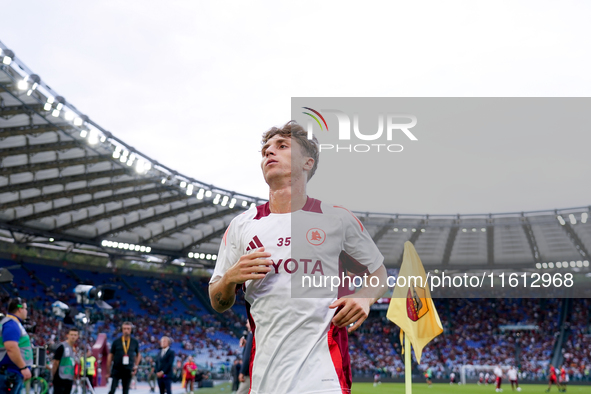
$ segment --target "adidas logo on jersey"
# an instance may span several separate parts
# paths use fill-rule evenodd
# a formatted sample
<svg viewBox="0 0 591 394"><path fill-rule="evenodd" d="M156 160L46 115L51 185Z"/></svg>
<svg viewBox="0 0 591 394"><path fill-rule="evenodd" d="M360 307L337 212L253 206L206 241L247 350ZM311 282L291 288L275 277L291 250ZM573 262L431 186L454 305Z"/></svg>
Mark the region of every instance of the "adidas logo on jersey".
<svg viewBox="0 0 591 394"><path fill-rule="evenodd" d="M254 238L250 241L248 246L246 250L248 252L254 249L257 249L263 247L263 245L261 241L259 240L258 236L254 236Z"/></svg>

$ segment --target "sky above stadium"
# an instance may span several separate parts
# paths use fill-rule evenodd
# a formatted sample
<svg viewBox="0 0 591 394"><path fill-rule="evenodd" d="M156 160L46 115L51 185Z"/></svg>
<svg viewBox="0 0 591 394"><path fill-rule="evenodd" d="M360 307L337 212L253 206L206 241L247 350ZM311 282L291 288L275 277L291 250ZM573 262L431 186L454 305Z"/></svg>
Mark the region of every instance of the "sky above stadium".
<svg viewBox="0 0 591 394"><path fill-rule="evenodd" d="M221 187L267 199L268 191L260 172L260 134L272 126L282 124L291 118L290 97L588 97L591 91L591 56L588 49L590 3L581 1L555 2L542 1L424 2L420 4L380 2L243 2L149 1L51 2L26 0L1 4L0 40L59 94L106 129L141 152L188 176ZM426 164L416 174L416 194L372 200L371 210L385 212L446 214L527 211L589 205L591 193L589 178L591 133L557 131L555 138L542 155L536 144L535 133L519 136L520 143L505 151L500 144L484 148L488 141L475 136L458 144L452 137L440 147L447 154L417 157ZM434 167L448 179L444 194L430 187ZM368 210L343 193L337 202L356 210ZM445 158L466 156L464 167ZM380 193L379 188L367 191L369 197ZM313 181L322 182L321 168ZM481 165L472 165L470 160L482 160Z"/></svg>

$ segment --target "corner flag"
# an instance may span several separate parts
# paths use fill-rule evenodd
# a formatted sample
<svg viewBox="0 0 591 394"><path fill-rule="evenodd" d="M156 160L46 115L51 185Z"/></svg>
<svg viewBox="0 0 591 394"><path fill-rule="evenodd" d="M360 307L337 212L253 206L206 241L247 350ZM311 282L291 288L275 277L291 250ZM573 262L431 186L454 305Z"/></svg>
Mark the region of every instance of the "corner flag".
<svg viewBox="0 0 591 394"><path fill-rule="evenodd" d="M403 260L399 274L399 278L404 277L405 281L400 280L393 292L386 317L401 328L401 339L403 331L414 349L417 360L420 363L423 348L434 338L443 332L442 324L432 300L426 278L426 274L421 261L412 243L408 241L404 244Z"/></svg>

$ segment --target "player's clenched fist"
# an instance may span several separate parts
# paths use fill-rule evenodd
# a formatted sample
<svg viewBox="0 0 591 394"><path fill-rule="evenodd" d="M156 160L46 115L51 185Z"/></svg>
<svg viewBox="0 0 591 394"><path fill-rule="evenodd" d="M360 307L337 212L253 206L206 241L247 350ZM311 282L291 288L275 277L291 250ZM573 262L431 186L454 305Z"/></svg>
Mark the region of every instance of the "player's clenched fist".
<svg viewBox="0 0 591 394"><path fill-rule="evenodd" d="M273 262L267 258L271 256L272 253L264 252L264 246L252 253L242 256L235 265L230 268L225 274L227 282L238 285L242 284L248 280L255 280L264 278L268 272L272 270L271 266Z"/></svg>

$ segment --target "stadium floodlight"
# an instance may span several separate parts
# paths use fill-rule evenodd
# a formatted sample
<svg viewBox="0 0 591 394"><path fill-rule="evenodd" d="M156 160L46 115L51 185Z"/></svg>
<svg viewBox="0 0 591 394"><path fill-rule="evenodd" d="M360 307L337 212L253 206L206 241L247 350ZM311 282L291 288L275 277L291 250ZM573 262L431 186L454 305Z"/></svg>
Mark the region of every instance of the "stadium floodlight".
<svg viewBox="0 0 591 394"><path fill-rule="evenodd" d="M560 262L556 262L556 267L558 268L562 268L562 263Z"/></svg>
<svg viewBox="0 0 591 394"><path fill-rule="evenodd" d="M481 228L481 232L486 232L486 228Z"/></svg>
<svg viewBox="0 0 591 394"><path fill-rule="evenodd" d="M205 256L206 260L210 260L211 258L211 254L208 254Z"/></svg>
<svg viewBox="0 0 591 394"><path fill-rule="evenodd" d="M570 264L571 268L574 268L576 266L576 262L575 261L571 261Z"/></svg>
<svg viewBox="0 0 591 394"><path fill-rule="evenodd" d="M237 198L232 198L232 201L231 199L229 207L230 209L234 208L235 205L237 200L235 199Z"/></svg>
<svg viewBox="0 0 591 394"><path fill-rule="evenodd" d="M188 255L189 258L193 258L194 254L193 252L189 252Z"/></svg>
<svg viewBox="0 0 591 394"><path fill-rule="evenodd" d="M74 125L77 126L82 126L83 124L83 119L79 117L76 117L74 120Z"/></svg>
<svg viewBox="0 0 591 394"><path fill-rule="evenodd" d="M28 77L22 80L18 81L17 86L18 89L21 90L28 90L29 86L30 85L26 82Z"/></svg>
<svg viewBox="0 0 591 394"><path fill-rule="evenodd" d="M542 266L545 270L546 269L548 268L548 264L544 262L543 264L542 262Z"/></svg>
<svg viewBox="0 0 591 394"><path fill-rule="evenodd" d="M166 180L166 178L162 178L161 183L164 184L165 184Z"/></svg>
<svg viewBox="0 0 591 394"><path fill-rule="evenodd" d="M199 258L204 259L205 258L205 254L203 253L201 253L199 257Z"/></svg>
<svg viewBox="0 0 591 394"><path fill-rule="evenodd" d="M151 247L146 247L146 252L149 253L151 252Z"/></svg>
<svg viewBox="0 0 591 394"><path fill-rule="evenodd" d="M227 196L223 196L223 198L221 204L222 206L226 206L229 200L229 197Z"/></svg>
<svg viewBox="0 0 591 394"><path fill-rule="evenodd" d="M49 238L49 242L54 242L54 238Z"/></svg>
<svg viewBox="0 0 591 394"><path fill-rule="evenodd" d="M196 197L198 200L202 200L203 199L205 194L205 190L202 188L200 188L196 196Z"/></svg>
<svg viewBox="0 0 591 394"><path fill-rule="evenodd" d="M207 190L205 193L205 197L208 198L210 198L212 195L213 194L211 190Z"/></svg>
<svg viewBox="0 0 591 394"><path fill-rule="evenodd" d="M88 139L89 144L94 145L95 145L99 142L99 138L98 133L96 130L91 130L89 134Z"/></svg>
<svg viewBox="0 0 591 394"><path fill-rule="evenodd" d="M573 225L577 223L576 219L574 215L575 214L570 214L569 217L571 224L573 224Z"/></svg>
<svg viewBox="0 0 591 394"><path fill-rule="evenodd" d="M467 232L467 229L464 228L463 227L462 232L466 233L464 232Z"/></svg>
<svg viewBox="0 0 591 394"><path fill-rule="evenodd" d="M560 224L564 226L566 223L562 216L560 215L558 215L557 218Z"/></svg>
<svg viewBox="0 0 591 394"><path fill-rule="evenodd" d="M583 262L583 266L585 267L589 267L589 262L590 261L586 260L584 261Z"/></svg>
<svg viewBox="0 0 591 394"><path fill-rule="evenodd" d="M581 223L585 224L587 221L588 217L588 213L584 212L581 215Z"/></svg>
<svg viewBox="0 0 591 394"><path fill-rule="evenodd" d="M52 107L52 104L48 103L45 103L43 109L46 111L50 111Z"/></svg>
<svg viewBox="0 0 591 394"><path fill-rule="evenodd" d="M193 184L189 184L187 188L186 194L189 196L191 196L193 192L194 186Z"/></svg>
<svg viewBox="0 0 591 394"><path fill-rule="evenodd" d="M400 230L397 228L393 228L394 233L395 232L398 232Z"/></svg>
<svg viewBox="0 0 591 394"><path fill-rule="evenodd" d="M403 228L403 232L407 232L407 228Z"/></svg>
<svg viewBox="0 0 591 394"><path fill-rule="evenodd" d="M52 312L55 317L64 318L65 318L70 311L70 309L68 305L60 301L55 301L52 305Z"/></svg>
<svg viewBox="0 0 591 394"><path fill-rule="evenodd" d="M75 116L73 112L69 111L65 111L65 115L64 116L65 120L69 121L73 121Z"/></svg>
<svg viewBox="0 0 591 394"><path fill-rule="evenodd" d="M217 260L217 255L215 254L212 255L212 260Z"/></svg>
<svg viewBox="0 0 591 394"><path fill-rule="evenodd" d="M537 269L541 269L542 267L543 266L539 263L536 263L536 267Z"/></svg>
<svg viewBox="0 0 591 394"><path fill-rule="evenodd" d="M220 194L217 194L213 201L213 204L219 204L221 196Z"/></svg>
<svg viewBox="0 0 591 394"><path fill-rule="evenodd" d="M583 266L583 262L581 261L577 261L576 263L577 267L582 268Z"/></svg>
<svg viewBox="0 0 591 394"><path fill-rule="evenodd" d="M187 182L185 181L181 181L180 183L180 187L183 188L185 188L187 186Z"/></svg>
<svg viewBox="0 0 591 394"><path fill-rule="evenodd" d="M80 135L80 137L85 138L86 138L87 134L88 136L88 131L86 130L81 130Z"/></svg>
<svg viewBox="0 0 591 394"><path fill-rule="evenodd" d="M421 233L424 233L426 231L423 227L423 229L421 229Z"/></svg>
<svg viewBox="0 0 591 394"><path fill-rule="evenodd" d="M60 110L56 109L55 108L52 112L52 116L55 117L59 117L60 113Z"/></svg>
<svg viewBox="0 0 591 394"><path fill-rule="evenodd" d="M256 205L253 201L253 203L251 203L250 207L252 208L256 207Z"/></svg>
<svg viewBox="0 0 591 394"><path fill-rule="evenodd" d="M554 269L554 263L553 262L549 262L548 265L548 267L552 269L553 267Z"/></svg>
<svg viewBox="0 0 591 394"><path fill-rule="evenodd" d="M14 52L11 50L10 50L6 49L8 50L3 50L2 55L2 63L6 65L10 65L15 56Z"/></svg>
<svg viewBox="0 0 591 394"><path fill-rule="evenodd" d="M245 207L249 204L248 203L246 200L242 202L242 206Z"/></svg>

